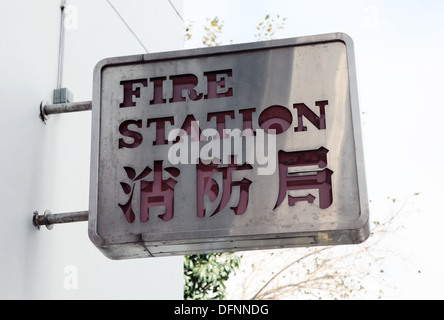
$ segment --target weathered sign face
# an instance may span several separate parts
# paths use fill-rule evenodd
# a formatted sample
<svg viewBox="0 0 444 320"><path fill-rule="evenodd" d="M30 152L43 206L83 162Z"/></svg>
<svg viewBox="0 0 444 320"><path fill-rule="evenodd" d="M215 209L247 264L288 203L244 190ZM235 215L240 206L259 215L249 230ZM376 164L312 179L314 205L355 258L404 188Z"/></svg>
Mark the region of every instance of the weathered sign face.
<svg viewBox="0 0 444 320"><path fill-rule="evenodd" d="M359 243L369 237L368 213L362 151L353 49L351 39L342 33L221 47L106 59L97 64L94 75L93 124L89 233L91 240L106 256L115 259L268 248Z"/></svg>

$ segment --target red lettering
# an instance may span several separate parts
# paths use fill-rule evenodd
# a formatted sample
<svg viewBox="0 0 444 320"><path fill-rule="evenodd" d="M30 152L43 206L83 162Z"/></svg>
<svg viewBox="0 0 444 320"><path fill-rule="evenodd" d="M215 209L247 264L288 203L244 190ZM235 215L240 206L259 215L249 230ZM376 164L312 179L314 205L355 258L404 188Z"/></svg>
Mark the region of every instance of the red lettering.
<svg viewBox="0 0 444 320"><path fill-rule="evenodd" d="M119 140L119 149L126 148L135 148L139 146L142 142L143 138L142 134L136 131L131 130L128 128L130 125L134 125L141 129L142 125L142 120L126 120L121 123L119 127L119 131L123 136L134 139L131 143L125 142L125 140L121 138Z"/></svg>
<svg viewBox="0 0 444 320"><path fill-rule="evenodd" d="M203 73L207 78L207 94L205 95L205 99L211 99L216 98L229 97L233 96L233 88L228 86L226 83L226 78L232 77L232 72L231 68L226 70L215 71L207 72Z"/></svg>
<svg viewBox="0 0 444 320"><path fill-rule="evenodd" d="M245 130L250 129L253 135L255 135L252 124L252 115L256 110L255 108L251 108L249 109L245 109L239 110L239 113L242 114L243 118L243 130Z"/></svg>
<svg viewBox="0 0 444 320"><path fill-rule="evenodd" d="M248 170L253 169L251 165L246 163L241 165L234 164L234 157L232 157L231 162L227 167L220 167L216 164L204 164L200 160L196 167L197 173L197 217L202 218L207 215L206 208L204 208L204 197L206 194L213 203L216 199L221 191L222 195L218 206L210 216L214 216L226 207L230 200L233 192L233 188L239 186L239 196L238 205L234 207L229 208L234 211L235 215L240 215L244 214L247 208L249 199L249 188L252 182L252 181L245 178L239 181L233 181L233 172L241 170ZM220 189L217 182L214 180L213 175L218 172L222 172L223 181Z"/></svg>
<svg viewBox="0 0 444 320"><path fill-rule="evenodd" d="M150 83L151 81L154 85L153 90L153 98L150 102L150 105L166 103L166 99L163 99L163 81L167 79L166 77L157 77L159 78L154 78L150 79Z"/></svg>
<svg viewBox="0 0 444 320"><path fill-rule="evenodd" d="M124 87L123 96L123 102L119 105L121 109L122 108L129 107L133 107L137 104L133 101L133 97L139 98L140 96L140 88L141 86L146 87L147 85L147 79L136 79L138 80L134 80L122 81L119 83ZM135 89L133 89L134 85L136 85L139 84Z"/></svg>
<svg viewBox="0 0 444 320"><path fill-rule="evenodd" d="M170 103L177 102L186 101L186 98L183 93L185 90L188 91L188 98L192 101L196 101L201 99L203 95L201 92L199 95L195 89L198 83L198 79L196 75L190 74L185 74L181 75L169 76L173 83L173 97L169 101Z"/></svg>
<svg viewBox="0 0 444 320"><path fill-rule="evenodd" d="M164 118L148 119L147 124L147 128L148 126L149 128L152 123L156 123L156 139L153 143L153 145L163 145L168 144L168 142L165 138L165 124L167 121L171 123L170 124L174 125L174 117L162 117Z"/></svg>
<svg viewBox="0 0 444 320"><path fill-rule="evenodd" d="M150 88L153 98L149 101L149 105L153 105L177 102L192 101L197 101L203 99L210 99L228 97L233 96L233 88L227 80L232 77L232 69L213 71L204 72L203 76L198 77L194 74L183 74L142 79L127 80L119 82L123 87L123 102L119 104L120 108L133 107L137 105L133 98L141 98L141 87L147 87L148 81L153 84ZM197 90L196 88L200 81L204 81L203 77L207 77L207 92L205 95ZM164 97L164 81L168 80L172 80L172 91L165 93L171 97L168 101Z"/></svg>
<svg viewBox="0 0 444 320"><path fill-rule="evenodd" d="M333 173L330 169L326 168L327 163L327 156L328 150L323 147L316 150L312 150L287 152L281 150L278 152L279 166L279 195L274 209L281 205L287 195L287 191L296 190L302 190L319 189L319 206L322 210L327 208L333 203L332 188L332 182L331 177ZM302 201L314 202L315 197L311 194L301 197L294 197L288 194L288 202L289 206L294 206L297 202ZM316 170L308 174L301 168L302 175L299 175L298 172L289 172L289 168L297 169L298 167L313 166L314 164L320 168L325 168L321 171Z"/></svg>
<svg viewBox="0 0 444 320"><path fill-rule="evenodd" d="M172 167L162 169L163 165L163 161L154 161L154 174L153 181L149 181L141 180L140 199L140 221L143 223L149 221L150 207L164 207L164 213L158 216L158 217L164 221L170 221L174 216L174 189L177 182L174 178L163 179L163 171L165 171L174 177L178 177L180 173L179 169Z"/></svg>
<svg viewBox="0 0 444 320"><path fill-rule="evenodd" d="M226 116L229 116L232 120L234 117L234 111L220 111L222 112L218 112L208 113L207 117L207 121L211 121L209 120L214 117L216 118L217 126L217 130L221 139L224 137L223 130L226 129Z"/></svg>
<svg viewBox="0 0 444 320"><path fill-rule="evenodd" d="M202 133L200 127L197 128L199 132L194 132L196 133L192 134L192 130L194 129L192 125L193 123L197 123L195 117L192 115L188 115L184 121L184 122L181 128L183 130L190 136L194 138L194 137L198 138L195 140L198 140ZM180 141L180 137L179 136L176 142Z"/></svg>
<svg viewBox="0 0 444 320"><path fill-rule="evenodd" d="M294 104L294 108L298 109L298 126L293 131L298 132L307 131L307 127L303 125L303 121L302 118L303 116L307 119L319 130L326 129L325 106L328 105L328 101L327 100L323 101L318 101L314 104L319 107L320 111L320 116L318 116L310 109L303 103Z"/></svg>
<svg viewBox="0 0 444 320"><path fill-rule="evenodd" d="M271 130L275 130L276 134L280 134L286 131L290 126L293 120L292 114L288 108L279 105L275 105L269 107L262 112L259 117L259 125L267 134Z"/></svg>

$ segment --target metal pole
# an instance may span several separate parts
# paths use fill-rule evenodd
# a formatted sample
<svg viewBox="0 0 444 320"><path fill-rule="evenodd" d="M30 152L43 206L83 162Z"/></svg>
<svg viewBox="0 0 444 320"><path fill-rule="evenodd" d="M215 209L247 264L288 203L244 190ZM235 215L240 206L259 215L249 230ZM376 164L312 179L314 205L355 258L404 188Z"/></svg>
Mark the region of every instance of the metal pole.
<svg viewBox="0 0 444 320"><path fill-rule="evenodd" d="M45 116L47 115L64 113L75 112L84 111L88 111L92 110L92 101L87 101L71 103L52 104L48 104L43 101L41 105L42 111L42 112Z"/></svg>
<svg viewBox="0 0 444 320"><path fill-rule="evenodd" d="M71 103L50 104L46 101L42 101L40 105L40 119L45 123L48 115L55 114L74 112L84 111L88 111L92 110L92 101L87 101Z"/></svg>
<svg viewBox="0 0 444 320"><path fill-rule="evenodd" d="M54 224L69 223L75 222L88 221L89 211L72 212L68 213L52 214L50 210L45 210L44 215L39 215L36 210L33 214L33 225L39 229L41 228L39 227L45 225L49 230L52 229Z"/></svg>

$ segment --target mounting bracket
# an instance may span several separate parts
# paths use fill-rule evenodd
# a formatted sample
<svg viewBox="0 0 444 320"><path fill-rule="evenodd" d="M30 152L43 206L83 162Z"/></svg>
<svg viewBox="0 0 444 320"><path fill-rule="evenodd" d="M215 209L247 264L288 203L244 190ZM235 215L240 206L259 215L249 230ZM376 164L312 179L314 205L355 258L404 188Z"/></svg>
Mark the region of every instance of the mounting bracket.
<svg viewBox="0 0 444 320"><path fill-rule="evenodd" d="M48 115L55 114L74 112L84 111L88 111L92 110L92 101L87 101L72 103L49 104L47 101L42 101L40 104L40 110L39 117L45 124L48 118Z"/></svg>
<svg viewBox="0 0 444 320"><path fill-rule="evenodd" d="M50 210L45 210L44 215L38 215L38 211L34 211L32 220L33 224L36 228L40 230L40 226L45 225L48 230L52 229L54 224L58 224L75 222L88 221L89 211L73 212L68 213L52 214Z"/></svg>

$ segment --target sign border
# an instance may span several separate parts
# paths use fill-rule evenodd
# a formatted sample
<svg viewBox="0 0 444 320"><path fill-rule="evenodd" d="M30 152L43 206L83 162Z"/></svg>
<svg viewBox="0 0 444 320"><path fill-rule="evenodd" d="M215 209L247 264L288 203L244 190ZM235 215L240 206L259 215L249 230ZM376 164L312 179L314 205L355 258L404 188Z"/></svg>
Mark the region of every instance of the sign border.
<svg viewBox="0 0 444 320"><path fill-rule="evenodd" d="M178 255L194 253L203 253L304 246L350 244L360 243L366 240L370 235L368 202L361 128L354 49L354 45L351 37L343 33L331 33L318 35L224 46L174 51L118 57L104 59L98 62L94 70L93 86L90 184L89 214L88 231L89 237L93 244L100 249L105 256L112 259L124 259L144 257ZM359 218L353 221L321 224L324 231L269 235L265 236L250 236L246 239L241 237L187 240L162 241L149 243L144 242L141 234L139 242L111 244L97 234L97 223L100 144L100 117L102 74L105 67L151 62L173 60L184 58L194 58L264 49L270 49L329 43L338 41L343 42L346 48L349 83L349 89L353 132L360 212Z"/></svg>

